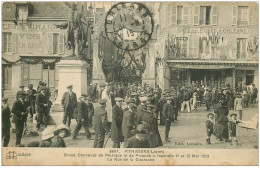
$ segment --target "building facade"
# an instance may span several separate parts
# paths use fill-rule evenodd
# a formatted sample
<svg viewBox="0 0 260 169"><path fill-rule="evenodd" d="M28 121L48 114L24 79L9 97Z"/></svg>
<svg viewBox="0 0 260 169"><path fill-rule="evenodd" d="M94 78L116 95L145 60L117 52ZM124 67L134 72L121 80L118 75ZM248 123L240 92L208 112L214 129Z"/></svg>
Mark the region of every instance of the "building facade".
<svg viewBox="0 0 260 169"><path fill-rule="evenodd" d="M159 15L159 25L156 44L155 45L155 56L156 84L165 89L179 85L189 86L193 81L205 85L213 87L223 87L229 84L233 87L237 87L245 82L247 86L253 83L258 85L258 4L245 2L229 2L165 2L160 4L158 11Z"/></svg>
<svg viewBox="0 0 260 169"><path fill-rule="evenodd" d="M15 93L19 90L19 86L23 84L26 88L29 84L33 84L35 89L37 88L39 81L46 82L52 93L58 88L59 75L58 77L59 70L55 64L61 60L60 59L71 55L72 51L66 46L66 40L68 37L68 33L67 29L63 29L60 27L68 22L69 15L71 12L70 4L65 2L15 2L17 3L7 2L3 4L2 33L2 87L5 93ZM87 2L77 4L78 11L82 12L85 17L93 21L92 11L89 11ZM90 35L91 31L89 31L88 37L88 47L85 58L91 59L92 51L92 44ZM90 10L94 9L90 4Z"/></svg>

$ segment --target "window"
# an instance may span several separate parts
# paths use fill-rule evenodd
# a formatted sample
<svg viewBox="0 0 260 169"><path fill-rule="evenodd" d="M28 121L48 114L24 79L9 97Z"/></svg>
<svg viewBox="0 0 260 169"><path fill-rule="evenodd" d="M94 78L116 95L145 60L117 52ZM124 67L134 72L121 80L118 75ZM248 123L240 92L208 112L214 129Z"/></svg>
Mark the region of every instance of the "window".
<svg viewBox="0 0 260 169"><path fill-rule="evenodd" d="M185 25L189 24L191 16L192 8L189 6L172 6L170 10L171 10L171 16L172 20L171 21L172 25Z"/></svg>
<svg viewBox="0 0 260 169"><path fill-rule="evenodd" d="M3 32L2 37L3 38L2 41L3 44L2 48L2 52L4 53L8 53L12 52L12 33L8 32Z"/></svg>
<svg viewBox="0 0 260 169"><path fill-rule="evenodd" d="M188 38L186 37L178 37L176 38L177 54L177 58L186 58L187 56Z"/></svg>
<svg viewBox="0 0 260 169"><path fill-rule="evenodd" d="M183 23L183 6L177 6L177 24L180 25Z"/></svg>
<svg viewBox="0 0 260 169"><path fill-rule="evenodd" d="M218 19L218 6L194 6L193 11L193 24L196 25L217 25Z"/></svg>
<svg viewBox="0 0 260 169"><path fill-rule="evenodd" d="M254 15L253 17L254 10L253 6L233 6L232 17L232 25L237 25L241 26L248 25L253 25L253 19Z"/></svg>
<svg viewBox="0 0 260 169"><path fill-rule="evenodd" d="M248 21L249 17L248 12L248 6L239 6L238 9L238 23L236 24L241 25L248 25Z"/></svg>
<svg viewBox="0 0 260 169"><path fill-rule="evenodd" d="M200 6L200 25L210 25L211 23L211 6Z"/></svg>
<svg viewBox="0 0 260 169"><path fill-rule="evenodd" d="M238 38L237 41L237 59L242 59L246 58L246 45L247 39L245 38Z"/></svg>
<svg viewBox="0 0 260 169"><path fill-rule="evenodd" d="M49 46L50 44L49 49L49 54L63 54L64 52L64 34L60 33L50 33L49 36L50 41L49 41L50 43Z"/></svg>

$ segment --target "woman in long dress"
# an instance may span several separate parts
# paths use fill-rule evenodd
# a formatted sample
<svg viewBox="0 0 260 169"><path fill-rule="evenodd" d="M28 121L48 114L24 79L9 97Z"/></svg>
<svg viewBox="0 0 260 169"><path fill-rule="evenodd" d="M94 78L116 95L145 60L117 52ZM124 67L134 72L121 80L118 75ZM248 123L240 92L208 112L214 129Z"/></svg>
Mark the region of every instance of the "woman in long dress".
<svg viewBox="0 0 260 169"><path fill-rule="evenodd" d="M227 143L229 137L228 130L228 120L229 122L227 115L228 117L229 111L227 107L225 107L225 103L224 100L220 100L219 103L220 103L220 107L219 107L214 111L215 113L215 117L216 123L214 129L214 134L221 142L223 139L224 138Z"/></svg>

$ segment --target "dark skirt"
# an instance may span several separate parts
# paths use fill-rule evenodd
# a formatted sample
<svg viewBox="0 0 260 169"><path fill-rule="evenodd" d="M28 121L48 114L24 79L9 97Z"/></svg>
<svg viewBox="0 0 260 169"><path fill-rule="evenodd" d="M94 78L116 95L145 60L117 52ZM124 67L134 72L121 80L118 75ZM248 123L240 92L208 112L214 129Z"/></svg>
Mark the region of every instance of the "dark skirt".
<svg viewBox="0 0 260 169"><path fill-rule="evenodd" d="M149 141L148 139L149 142L150 148L155 148L156 147L163 146L162 140L158 130L157 131L153 131L153 133L149 135L150 137Z"/></svg>
<svg viewBox="0 0 260 169"><path fill-rule="evenodd" d="M219 122L217 122L214 127L214 135L219 138L223 138L227 139L229 138L228 129L228 122L224 121L226 122L221 121Z"/></svg>

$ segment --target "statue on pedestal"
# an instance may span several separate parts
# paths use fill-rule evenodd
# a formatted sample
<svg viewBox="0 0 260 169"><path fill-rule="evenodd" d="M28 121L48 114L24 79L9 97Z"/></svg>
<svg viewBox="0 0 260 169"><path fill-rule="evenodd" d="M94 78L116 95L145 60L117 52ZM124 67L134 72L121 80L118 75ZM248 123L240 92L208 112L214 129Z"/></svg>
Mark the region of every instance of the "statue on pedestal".
<svg viewBox="0 0 260 169"><path fill-rule="evenodd" d="M67 33L65 39L66 39L65 43L68 50L72 50L72 56L75 57L79 58L85 55L84 50L85 49L88 47L88 37L89 31L92 27L92 22L91 24L90 19L87 21L84 20L84 17L82 13L77 8L77 4L75 3L73 3L69 5L70 9L71 9L68 15L68 22L65 24L61 25L57 25L58 28L63 29L67 29Z"/></svg>

